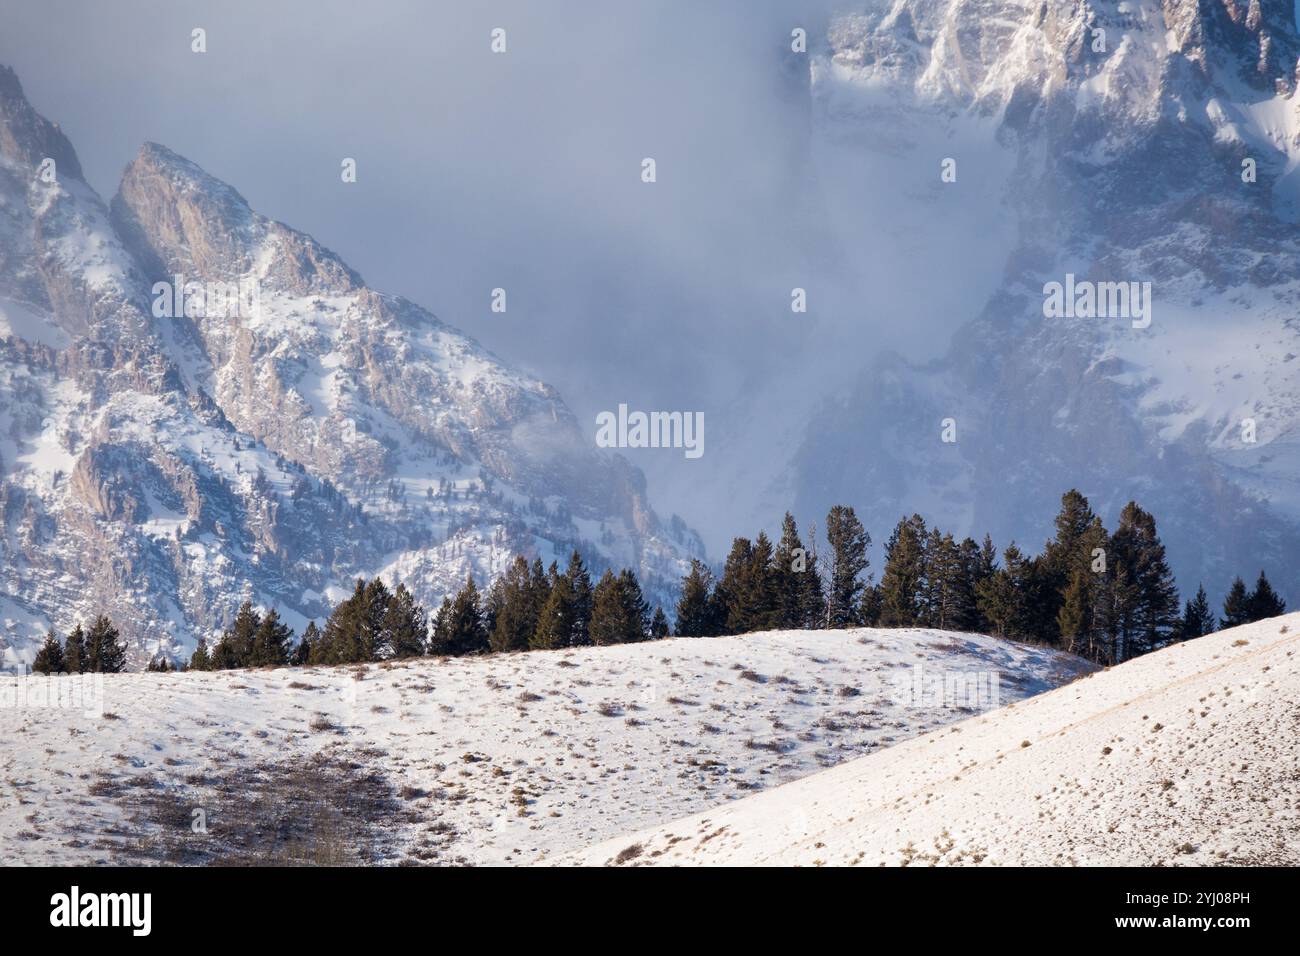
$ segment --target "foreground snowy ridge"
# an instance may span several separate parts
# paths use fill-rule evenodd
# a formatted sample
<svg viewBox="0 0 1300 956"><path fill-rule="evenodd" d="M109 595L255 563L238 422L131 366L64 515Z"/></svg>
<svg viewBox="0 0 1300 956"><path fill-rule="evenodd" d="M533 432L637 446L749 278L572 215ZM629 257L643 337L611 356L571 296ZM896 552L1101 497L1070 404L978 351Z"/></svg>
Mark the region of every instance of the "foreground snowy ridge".
<svg viewBox="0 0 1300 956"><path fill-rule="evenodd" d="M1293 614L1227 630L1124 663L1052 692L984 714L790 784L673 823L594 846L561 861L569 864L772 865L1064 865L1289 864L1300 860L1300 615Z"/></svg>
<svg viewBox="0 0 1300 956"><path fill-rule="evenodd" d="M0 705L0 854L11 864L305 862L532 863L800 777L977 713L993 702L963 695L966 690L986 691L994 674L1001 702L1021 700L1091 672L1092 665L1069 655L983 636L926 630L781 631L707 639L680 638L630 645L451 659L417 659L388 665L172 674L134 673L105 676L101 711ZM958 698L946 701L911 691L947 677ZM202 811L208 832L192 832L195 811ZM10 678L3 691L44 679Z"/></svg>

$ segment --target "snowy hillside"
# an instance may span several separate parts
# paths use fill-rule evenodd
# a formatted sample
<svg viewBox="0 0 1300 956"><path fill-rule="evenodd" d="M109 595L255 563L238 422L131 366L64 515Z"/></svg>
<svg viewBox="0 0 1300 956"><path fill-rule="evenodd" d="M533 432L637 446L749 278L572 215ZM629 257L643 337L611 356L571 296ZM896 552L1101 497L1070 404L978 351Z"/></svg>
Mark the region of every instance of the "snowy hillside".
<svg viewBox="0 0 1300 956"><path fill-rule="evenodd" d="M1091 665L1068 655L980 636L933 631L856 629L843 631L782 632L474 658L424 659L380 666L179 674L105 675L101 707L0 707L0 803L0 847L10 863L213 861L301 858L330 861L529 863L679 817L886 747L1002 703L1019 701L1090 672ZM28 701L45 678L6 678L0 689ZM206 815L207 836L191 832L195 809Z"/></svg>
<svg viewBox="0 0 1300 956"><path fill-rule="evenodd" d="M74 148L59 129L31 108L14 73L0 66L0 661L7 667L28 663L47 626L65 631L98 613L110 614L129 640L135 667L159 652L185 657L197 639L221 629L244 599L275 608L297 629L324 617L356 576L381 575L433 607L472 570L483 584L519 553L562 562L577 548L597 573L606 566L634 568L652 599L667 602L690 556L701 552L698 538L678 520L661 521L647 502L644 477L621 458L600 453L554 389L508 368L474 341L409 301L380 293L315 239L255 212L235 189L162 146L147 143L128 167L110 207L84 182Z"/></svg>
<svg viewBox="0 0 1300 956"><path fill-rule="evenodd" d="M1048 693L934 732L780 788L570 855L563 863L773 865L1059 865L1298 864L1300 852L1300 615L1293 614L1224 631L1139 658Z"/></svg>

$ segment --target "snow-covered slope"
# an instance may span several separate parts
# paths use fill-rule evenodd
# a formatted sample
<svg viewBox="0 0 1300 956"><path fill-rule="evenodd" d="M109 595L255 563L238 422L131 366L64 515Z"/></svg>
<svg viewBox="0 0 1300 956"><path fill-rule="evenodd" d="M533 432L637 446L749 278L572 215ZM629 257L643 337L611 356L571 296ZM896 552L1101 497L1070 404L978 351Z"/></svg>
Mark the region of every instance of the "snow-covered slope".
<svg viewBox="0 0 1300 956"><path fill-rule="evenodd" d="M1294 226L1300 122L1295 76L1300 45L1292 0L1132 0L1077 3L1063 0L891 0L836 19L810 64L815 158L899 149L911 157L915 175L877 190L909 189L911 213L902 224L880 223L892 241L905 242L919 229L957 230L979 255L1002 238L965 221L968 209L994 195L1015 224L992 288L970 283L960 311L969 317L944 357L924 367L884 354L814 416L792 466L798 514L822 514L831 502L851 501L879 539L904 514L916 511L952 530L1037 547L1063 490L1077 486L1110 522L1131 497L1156 514L1182 586L1221 595L1235 574L1250 577L1263 565L1288 596L1300 596L1300 332L1300 248ZM1069 273L1087 281L1151 282L1151 324L1137 329L1128 318L1044 318L1044 285ZM962 272L928 247L916 248L937 285ZM956 160L956 182L939 181L944 157ZM956 421L956 443L940 439L947 417ZM991 143L1005 155L1002 162L984 160ZM1256 180L1242 180L1249 159Z"/></svg>
<svg viewBox="0 0 1300 956"><path fill-rule="evenodd" d="M1077 865L1300 864L1300 615L1294 614L1224 631L1130 661L1046 694L967 720L782 787L570 855L561 862L590 864L779 865Z"/></svg>
<svg viewBox="0 0 1300 956"><path fill-rule="evenodd" d="M324 815L299 841L314 847L337 827L346 857L418 862L527 863L678 817L888 746L994 705L1022 699L1091 672L1092 665L1071 656L987 637L934 631L861 629L817 632L772 632L714 639L680 638L634 645L352 667L212 673L107 675L96 706L59 709L47 706L0 706L0 826L0 854L10 863L212 861L245 852L272 859L283 850L284 832ZM0 691L26 702L46 684L43 677L0 678ZM204 809L210 835L192 833L192 810ZM301 787L321 793L301 807L288 798ZM348 793L369 793L371 802L351 812ZM272 832L249 838L250 817Z"/></svg>
<svg viewBox="0 0 1300 956"><path fill-rule="evenodd" d="M7 667L30 661L46 626L66 631L77 619L108 612L128 636L136 666L160 651L184 657L197 638L221 628L244 598L278 609L296 629L324 615L359 574L403 583L431 607L473 570L483 582L520 553L563 562L576 547L599 574L606 565L636 567L652 599L667 601L699 540L679 521L661 521L647 503L643 476L621 458L600 452L553 388L511 370L475 342L411 302L380 293L313 238L254 212L235 189L160 145L146 144L128 167L110 209L83 180L72 144L30 106L14 73L0 66L0 658ZM246 294L219 304L191 294L226 288Z"/></svg>

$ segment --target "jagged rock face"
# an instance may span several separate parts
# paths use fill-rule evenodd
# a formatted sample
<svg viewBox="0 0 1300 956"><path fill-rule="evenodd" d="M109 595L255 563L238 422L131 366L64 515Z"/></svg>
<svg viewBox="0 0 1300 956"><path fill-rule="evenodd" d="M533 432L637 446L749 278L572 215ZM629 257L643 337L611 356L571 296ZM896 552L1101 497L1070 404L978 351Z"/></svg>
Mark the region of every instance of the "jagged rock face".
<svg viewBox="0 0 1300 956"><path fill-rule="evenodd" d="M381 574L434 605L472 570L482 582L520 552L563 561L577 547L593 566L638 567L652 594L666 600L699 538L676 521L664 527L646 502L642 476L621 459L598 454L554 389L513 372L475 343L408 301L381 294L314 239L255 213L234 189L161 146L146 144L126 171L110 211L83 180L71 144L29 106L12 72L0 71L0 643L8 663L29 660L46 624L62 628L93 613L108 612L127 632L137 666L158 650L179 654L227 621L243 598L278 608L294 625L322 617L353 576ZM39 166L53 156L57 180L42 181Z"/></svg>
<svg viewBox="0 0 1300 956"><path fill-rule="evenodd" d="M1300 369L1295 307L1300 289L1300 251L1294 225L1300 188L1292 173L1300 154L1300 102L1295 87L1298 41L1290 2L1034 3L908 0L835 23L812 69L816 135L832 141L886 130L879 110L856 105L890 99L916 123L975 124L1010 154L1011 178L977 187L1003 190L1019 229L1000 290L987 302L974 302L946 357L922 368L884 355L849 392L833 401L795 459L801 507L815 512L834 499L863 503L869 525L883 536L904 512L919 511L960 532L983 533L1036 548L1047 534L1060 492L1077 486L1111 522L1130 497L1156 513L1182 587L1223 593L1234 574L1254 575L1262 564L1292 597L1300 597ZM1045 318L1043 285L1069 272L1084 280L1152 282L1152 325L1140 330L1124 318ZM942 419L956 419L957 443L942 443ZM925 214L942 217L947 195L941 189ZM1243 182L1244 160L1254 161L1258 181ZM1094 49L1094 29L1105 29L1105 48ZM1254 421L1256 442L1248 441L1244 420ZM939 156L917 159L937 171Z"/></svg>

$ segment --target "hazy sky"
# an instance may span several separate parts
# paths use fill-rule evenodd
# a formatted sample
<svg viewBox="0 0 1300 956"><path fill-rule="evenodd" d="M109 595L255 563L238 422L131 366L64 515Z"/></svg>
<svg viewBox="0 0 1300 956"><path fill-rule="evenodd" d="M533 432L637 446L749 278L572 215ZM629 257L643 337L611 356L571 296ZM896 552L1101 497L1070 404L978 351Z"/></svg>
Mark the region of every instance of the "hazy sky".
<svg viewBox="0 0 1300 956"><path fill-rule="evenodd" d="M953 241L954 230L937 221L931 234L899 239L895 212L909 160L862 145L810 150L805 58L789 53L789 30L802 25L814 46L825 31L826 9L853 9L854 4L761 2L618 4L592 2L458 3L353 2L99 3L0 0L0 61L15 67L34 106L69 133L91 183L107 200L142 141L162 142L237 188L258 211L308 232L337 252L377 289L407 296L558 388L584 421L625 401L634 408L706 411L708 451L696 462L660 449L628 453L651 477L651 500L662 513L677 511L705 532L714 554L742 520L748 489L736 488L736 476L754 472L753 485L777 481L789 441L766 447L752 437L767 432L762 416L799 420L825 389L884 347L927 359L944 350L948 333L983 304L950 274L942 281L914 264L932 242ZM809 315L791 315L790 289L809 288ZM358 183L340 182L343 157L358 160ZM489 311L492 288L507 289L507 314ZM493 27L507 29L507 54L488 49ZM189 50L193 27L207 30L207 54ZM641 183L642 158L657 162L658 183ZM971 266L990 281L999 277L995 261Z"/></svg>

